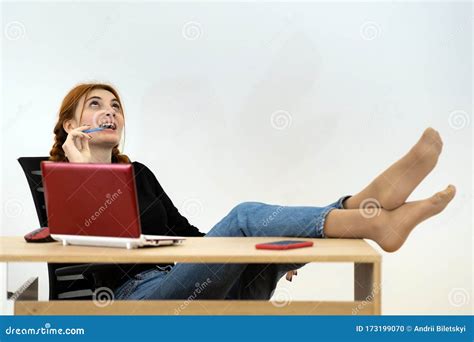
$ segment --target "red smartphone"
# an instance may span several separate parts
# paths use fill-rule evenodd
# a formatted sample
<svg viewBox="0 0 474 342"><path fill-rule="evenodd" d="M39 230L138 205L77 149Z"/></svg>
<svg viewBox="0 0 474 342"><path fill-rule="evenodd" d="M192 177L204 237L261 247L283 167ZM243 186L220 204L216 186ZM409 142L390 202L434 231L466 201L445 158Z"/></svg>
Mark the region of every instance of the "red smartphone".
<svg viewBox="0 0 474 342"><path fill-rule="evenodd" d="M283 241L279 241L264 243L257 244L254 246L258 249L263 249L282 250L298 248L309 247L313 246L313 242L311 241L289 240L285 240Z"/></svg>

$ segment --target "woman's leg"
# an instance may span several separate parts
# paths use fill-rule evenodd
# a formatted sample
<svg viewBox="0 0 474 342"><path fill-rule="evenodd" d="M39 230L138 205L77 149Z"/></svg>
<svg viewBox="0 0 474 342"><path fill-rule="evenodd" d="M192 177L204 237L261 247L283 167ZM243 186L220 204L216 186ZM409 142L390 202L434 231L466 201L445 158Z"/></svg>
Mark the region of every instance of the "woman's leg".
<svg viewBox="0 0 474 342"><path fill-rule="evenodd" d="M396 209L390 211L381 208L377 210L369 212L359 209L333 210L327 216L324 228L324 233L327 237L344 238L366 238L376 241L386 252L393 252L399 249L403 244L414 227L423 221L441 212L453 198L456 190L454 186L450 185L444 190L427 199L419 201L405 203Z"/></svg>
<svg viewBox="0 0 474 342"><path fill-rule="evenodd" d="M279 280L290 270L295 270L305 265L306 264L248 264L245 269L229 291L226 296L226 299L237 299L246 300L255 299L266 300L270 299L276 287Z"/></svg>
<svg viewBox="0 0 474 342"><path fill-rule="evenodd" d="M342 202L351 196L344 196L337 201L325 207L303 206L287 206L268 204L257 202L245 202L241 203L235 207L218 223L206 234L206 237L234 236L271 237L277 237L285 236L290 237L319 238L324 237L323 232L324 222L328 213L332 210L343 208Z"/></svg>
<svg viewBox="0 0 474 342"><path fill-rule="evenodd" d="M438 132L431 128L427 128L424 132L419 140L410 150L406 155L392 165L376 178L365 188L360 192L348 199L344 204L346 209L354 209L376 205L388 210L392 210L401 206L412 192L431 171L435 166L442 149L442 141Z"/></svg>
<svg viewBox="0 0 474 342"><path fill-rule="evenodd" d="M414 227L423 221L441 212L455 195L455 186L450 186L425 200L407 203L392 211L381 209L370 213L359 209L342 209L343 198L333 204L323 208L309 207L283 207L254 202L245 202L236 207L208 233L207 237L218 236L270 236L356 238L366 238L374 240L386 251L391 252L398 250L402 245ZM167 277L163 278L155 292L150 294L151 298L173 298L230 299L269 299L278 281L286 272L303 266L304 264L181 264L176 265Z"/></svg>
<svg viewBox="0 0 474 342"><path fill-rule="evenodd" d="M356 238L366 238L374 240L385 250L391 252L399 249L415 226L430 217L442 211L455 195L455 187L450 187L425 200L407 203L392 211L380 209L370 215L362 209L341 210L344 198L326 207L283 207L254 202L245 202L236 207L209 232L208 236L270 236ZM269 299L278 281L284 273L305 264L231 264L178 263L165 275L161 272L150 273L145 280L132 281L125 284L126 295L118 294L116 299L219 299L232 298L237 299L264 298Z"/></svg>
<svg viewBox="0 0 474 342"><path fill-rule="evenodd" d="M305 264L260 264L256 265L227 263L223 264L187 263L178 263L164 277L160 277L153 288L147 287L143 292L138 284L136 291L130 291L132 298L155 299L224 299L230 297L244 299L269 299L278 281L286 272L303 266ZM342 201L347 197L343 197L336 202L326 207L292 206L283 206L266 204L258 202L244 202L232 209L228 215L212 228L205 238L225 236L235 237L258 236L278 237L282 236L316 238L323 237L323 228L325 219L329 211L342 208Z"/></svg>
<svg viewBox="0 0 474 342"><path fill-rule="evenodd" d="M428 218L441 212L455 195L454 185L424 200L407 203L392 211L381 209L369 215L365 211L358 209L341 210L344 198L324 208L298 207L294 210L287 207L274 206L251 202L242 203L234 209L210 231L209 236L288 236L309 237L366 238L374 240L386 251L392 252L400 248L414 227ZM139 279L128 282L116 294L116 299L220 299L231 298L236 299L265 298L269 299L278 281L284 273L305 264L231 264L178 263L168 273L154 272L146 274L146 279ZM251 216L260 205L262 213ZM295 217L286 217L293 211ZM278 215L282 213L286 211L286 215ZM265 221L259 222L264 216ZM260 226L253 225L259 223L263 224ZM284 225L291 223L292 227ZM279 231L285 235L278 235Z"/></svg>

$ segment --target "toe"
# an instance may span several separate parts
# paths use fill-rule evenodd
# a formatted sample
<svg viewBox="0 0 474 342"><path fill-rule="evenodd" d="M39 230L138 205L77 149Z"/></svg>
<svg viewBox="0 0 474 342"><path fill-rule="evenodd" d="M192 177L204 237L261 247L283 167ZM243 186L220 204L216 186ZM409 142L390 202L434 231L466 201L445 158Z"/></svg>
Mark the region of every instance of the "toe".
<svg viewBox="0 0 474 342"><path fill-rule="evenodd" d="M455 196L456 192L456 187L454 185L450 184L447 188L446 191L449 197L452 198Z"/></svg>
<svg viewBox="0 0 474 342"><path fill-rule="evenodd" d="M441 191L436 193L433 197L433 201L435 205L442 204L446 204L454 197L456 190L456 189L453 185L449 185L447 188Z"/></svg>
<svg viewBox="0 0 474 342"><path fill-rule="evenodd" d="M418 149L418 155L421 157L427 157L430 159L434 159L436 160L441 152L442 148L442 141L439 133L435 130L429 126L423 133Z"/></svg>
<svg viewBox="0 0 474 342"><path fill-rule="evenodd" d="M425 129L423 133L423 136L426 137L432 138L436 137L437 133L437 132L434 128L430 127L429 127Z"/></svg>

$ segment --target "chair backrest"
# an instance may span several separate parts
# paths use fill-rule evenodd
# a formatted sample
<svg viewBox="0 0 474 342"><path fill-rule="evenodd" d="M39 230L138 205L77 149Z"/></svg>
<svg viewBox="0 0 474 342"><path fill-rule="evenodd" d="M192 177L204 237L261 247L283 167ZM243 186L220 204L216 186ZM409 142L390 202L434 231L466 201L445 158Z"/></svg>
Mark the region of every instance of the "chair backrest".
<svg viewBox="0 0 474 342"><path fill-rule="evenodd" d="M49 157L20 157L18 160L24 172L28 182L35 206L40 227L48 227L48 222L45 201L44 191L42 182L41 167L41 162L49 159ZM50 300L57 299L61 289L56 277L56 269L76 265L74 264L56 264L48 263L49 289L49 296Z"/></svg>
<svg viewBox="0 0 474 342"><path fill-rule="evenodd" d="M44 191L42 183L41 167L40 166L41 162L49 159L49 157L19 157L18 160L24 172L27 179L34 202L37 214L39 221L40 227L44 227L48 226L47 216L45 202Z"/></svg>
<svg viewBox="0 0 474 342"><path fill-rule="evenodd" d="M109 264L100 265L84 264L70 264L48 263L49 289L49 300L63 299L65 293L72 299L83 299L83 295L71 296L75 292L85 292L94 290L104 279L107 275L106 271L111 270L115 272L112 276L116 275L118 270L123 270L119 265ZM26 176L35 205L40 227L44 227L48 226L47 216L40 164L41 162L49 159L49 157L21 157L18 160ZM67 274L75 273L70 282L65 281L58 279L57 275L58 271L68 271ZM97 270L98 274L92 274L92 270ZM87 272L92 275L84 277ZM93 281L92 288L90 285L89 281ZM91 299L86 296L84 299Z"/></svg>

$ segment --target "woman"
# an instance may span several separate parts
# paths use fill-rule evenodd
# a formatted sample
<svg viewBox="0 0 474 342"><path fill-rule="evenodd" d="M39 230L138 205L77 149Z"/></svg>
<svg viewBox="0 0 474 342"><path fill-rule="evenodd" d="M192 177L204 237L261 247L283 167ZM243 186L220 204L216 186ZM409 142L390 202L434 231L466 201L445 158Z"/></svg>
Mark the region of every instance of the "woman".
<svg viewBox="0 0 474 342"><path fill-rule="evenodd" d="M141 222L143 234L193 236L282 236L316 238L364 238L374 240L384 251L393 252L401 247L414 227L423 221L441 212L454 197L456 188L451 185L429 198L411 202L405 202L410 194L435 166L442 149L442 141L437 131L428 127L412 148L361 191L353 196L344 196L326 207L298 206L280 206L254 202L243 202L235 207L205 235L180 214L151 171L141 163L133 162L137 187ZM305 264L193 264L179 263L175 265L118 265L122 272L112 275L115 281L114 290L116 299L185 299L190 297L202 299L269 299L279 279L286 273L290 276ZM72 89L63 101L54 131L55 142L50 153L50 160L86 163L130 163L130 159L119 151L118 146L124 127L124 113L118 93L113 87L103 84L81 84ZM83 132L99 126L108 128L90 133Z"/></svg>

